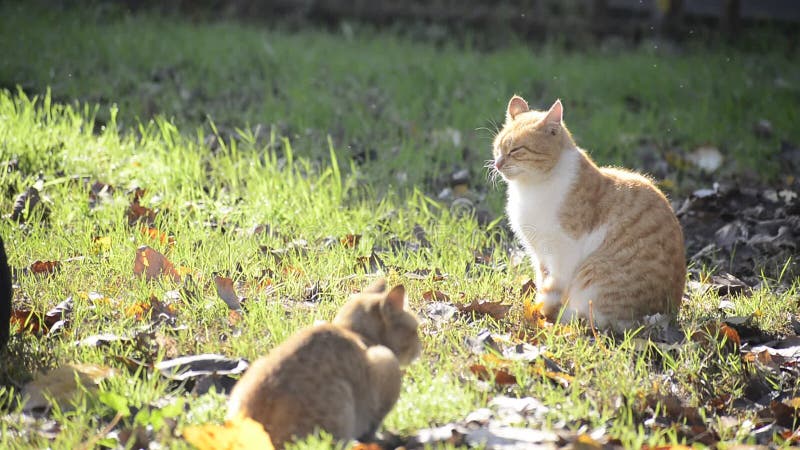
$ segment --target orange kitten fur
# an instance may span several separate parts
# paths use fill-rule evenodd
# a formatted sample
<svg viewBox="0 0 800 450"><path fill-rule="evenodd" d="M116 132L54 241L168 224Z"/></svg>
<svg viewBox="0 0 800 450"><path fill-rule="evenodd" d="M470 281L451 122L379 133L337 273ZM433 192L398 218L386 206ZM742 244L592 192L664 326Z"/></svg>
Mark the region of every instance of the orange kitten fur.
<svg viewBox="0 0 800 450"><path fill-rule="evenodd" d="M494 139L494 167L507 183L507 212L512 228L530 256L536 272L537 302L543 303L542 310L549 320L593 319L596 326L620 331L634 327L643 316L656 313L675 314L682 296L686 276L685 253L681 228L665 196L644 176L619 168L597 167L585 152L577 147L563 120L563 105L557 100L548 111L531 111L524 99L515 95L509 102L504 126Z"/></svg>
<svg viewBox="0 0 800 450"><path fill-rule="evenodd" d="M405 309L405 289L398 285L386 293L385 280L380 280L359 294L354 295L340 310L333 322L311 326L297 332L265 356L255 361L234 387L229 400L228 418L241 414L261 423L278 449L295 437L300 438L323 428L340 441L368 437L374 433L398 399L401 386L401 365L407 365L419 355L421 346L417 331L418 322L414 315Z"/></svg>

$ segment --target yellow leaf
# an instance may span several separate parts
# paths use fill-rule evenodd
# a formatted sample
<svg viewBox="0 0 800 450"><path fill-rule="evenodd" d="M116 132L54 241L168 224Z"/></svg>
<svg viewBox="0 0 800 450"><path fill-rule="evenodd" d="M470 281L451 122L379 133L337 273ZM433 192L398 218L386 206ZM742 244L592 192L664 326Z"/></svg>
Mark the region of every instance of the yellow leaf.
<svg viewBox="0 0 800 450"><path fill-rule="evenodd" d="M226 421L224 425L208 424L186 427L183 431L184 439L200 450L240 450L251 449L274 450L270 437L263 428L261 424L247 417L238 416L230 420Z"/></svg>

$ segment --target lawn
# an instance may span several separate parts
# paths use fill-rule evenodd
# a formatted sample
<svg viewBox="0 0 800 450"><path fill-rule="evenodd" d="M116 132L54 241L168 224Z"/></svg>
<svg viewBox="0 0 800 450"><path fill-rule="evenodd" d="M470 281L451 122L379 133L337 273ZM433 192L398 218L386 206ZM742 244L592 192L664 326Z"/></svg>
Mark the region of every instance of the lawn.
<svg viewBox="0 0 800 450"><path fill-rule="evenodd" d="M548 326L525 320L523 284L533 275L502 220L503 185L490 186L482 163L490 157L490 140L512 92L521 94L540 108L561 97L575 138L601 164L623 164L652 172L676 202L718 180L797 191L796 171L775 155L800 141L798 51L772 43L758 53L719 45L648 43L633 47L606 41L583 51L566 51L557 43L513 43L499 50L481 51L458 45L434 45L355 26L336 31L292 32L231 23L195 23L176 18L101 12L50 11L0 4L0 165L0 227L15 274L19 332L0 359L0 448L136 447L152 441L164 448L191 448L180 436L186 426L223 420L226 377L195 377L183 383L170 378L157 362L187 355L212 354L251 361L303 326L332 317L339 305L380 273L407 287L412 308L422 317L423 355L406 373L400 400L383 425L402 444L425 429L457 423L462 440L472 440L467 422L482 429L516 426L559 432L539 439L554 446L575 443L626 447L791 442L798 425L798 358L774 342L795 343L800 315L798 249L781 243L780 261L734 273L748 283L725 285L715 276L734 269L691 260L691 281L677 326L614 337L573 326ZM18 392L36 373L71 363L97 364L108 377L47 413L25 410ZM146 244L175 264L173 275L148 278L133 273L138 249ZM688 162L700 145L721 149L723 165L709 175ZM215 277L231 278L244 312L235 314L218 295ZM510 310L463 312L457 307L476 300L508 304ZM534 398L537 405L510 414L505 397ZM15 208L16 198L34 185L40 198ZM326 448L324 436L297 448ZM777 218L799 214L790 200ZM769 131L753 132L759 121L769 122ZM686 241L705 248L694 233Z"/></svg>

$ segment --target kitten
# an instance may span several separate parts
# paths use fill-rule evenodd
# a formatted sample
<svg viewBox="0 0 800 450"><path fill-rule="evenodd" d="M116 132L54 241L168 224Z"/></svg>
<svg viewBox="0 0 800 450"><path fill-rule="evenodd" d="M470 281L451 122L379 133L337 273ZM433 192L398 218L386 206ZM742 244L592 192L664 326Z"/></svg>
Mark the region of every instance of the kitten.
<svg viewBox="0 0 800 450"><path fill-rule="evenodd" d="M549 320L567 322L575 318L592 319L596 326L621 331L633 328L643 316L656 313L675 314L685 286L686 268L682 231L667 199L646 177L623 169L598 167L582 149L578 148L563 121L563 106L558 99L548 111L531 111L523 98L514 95L508 104L505 124L493 141L494 167L507 183L507 212L511 227L530 255L536 273L537 301L542 303L542 311Z"/></svg>
<svg viewBox="0 0 800 450"><path fill-rule="evenodd" d="M241 414L261 423L278 449L287 441L313 433L317 429L324 429L339 440L369 438L376 430L398 399L401 386L401 367L410 363L419 355L421 346L417 330L417 318L405 308L405 289L401 284L386 292L385 280L381 280L350 299L340 310L332 322L310 326L294 334L267 355L256 360L234 387L229 400L228 418Z"/></svg>

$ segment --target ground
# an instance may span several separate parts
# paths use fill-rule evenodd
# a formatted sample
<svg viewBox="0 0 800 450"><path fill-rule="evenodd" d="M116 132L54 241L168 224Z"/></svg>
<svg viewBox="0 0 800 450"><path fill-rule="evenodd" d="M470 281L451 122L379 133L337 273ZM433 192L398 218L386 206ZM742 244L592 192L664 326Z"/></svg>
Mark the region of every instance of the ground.
<svg viewBox="0 0 800 450"><path fill-rule="evenodd" d="M624 446L778 444L798 440L798 273L800 131L797 127L800 78L795 50L771 38L755 51L714 43L648 41L636 46L607 39L584 51L566 50L556 42L512 43L499 50L481 51L458 45L435 45L348 25L337 31L289 31L232 23L192 23L180 18L100 12L34 10L4 3L0 8L0 88L1 230L15 274L16 335L2 358L0 444L3 448L77 448L81 445L190 447L181 434L187 426L222 421L226 390L245 365L302 326L330 318L345 299L380 274L407 287L412 308L422 317L423 357L406 371L401 399L383 424L384 443L409 445L440 435L454 448L499 436L544 446ZM614 336L576 326L549 326L531 318L526 283L533 273L506 227L502 212L503 186L489 183L484 167L493 133L513 92L541 108L561 97L566 121L579 143L601 164L628 166L651 174L670 197L685 229L691 278L677 324L655 324L637 334ZM86 390L65 389L58 407L45 413L31 409L40 398L20 403L20 388L36 394L35 373L79 363ZM202 353L221 356L193 362L196 373L179 377L162 362ZM297 448L326 447L324 436Z"/></svg>

